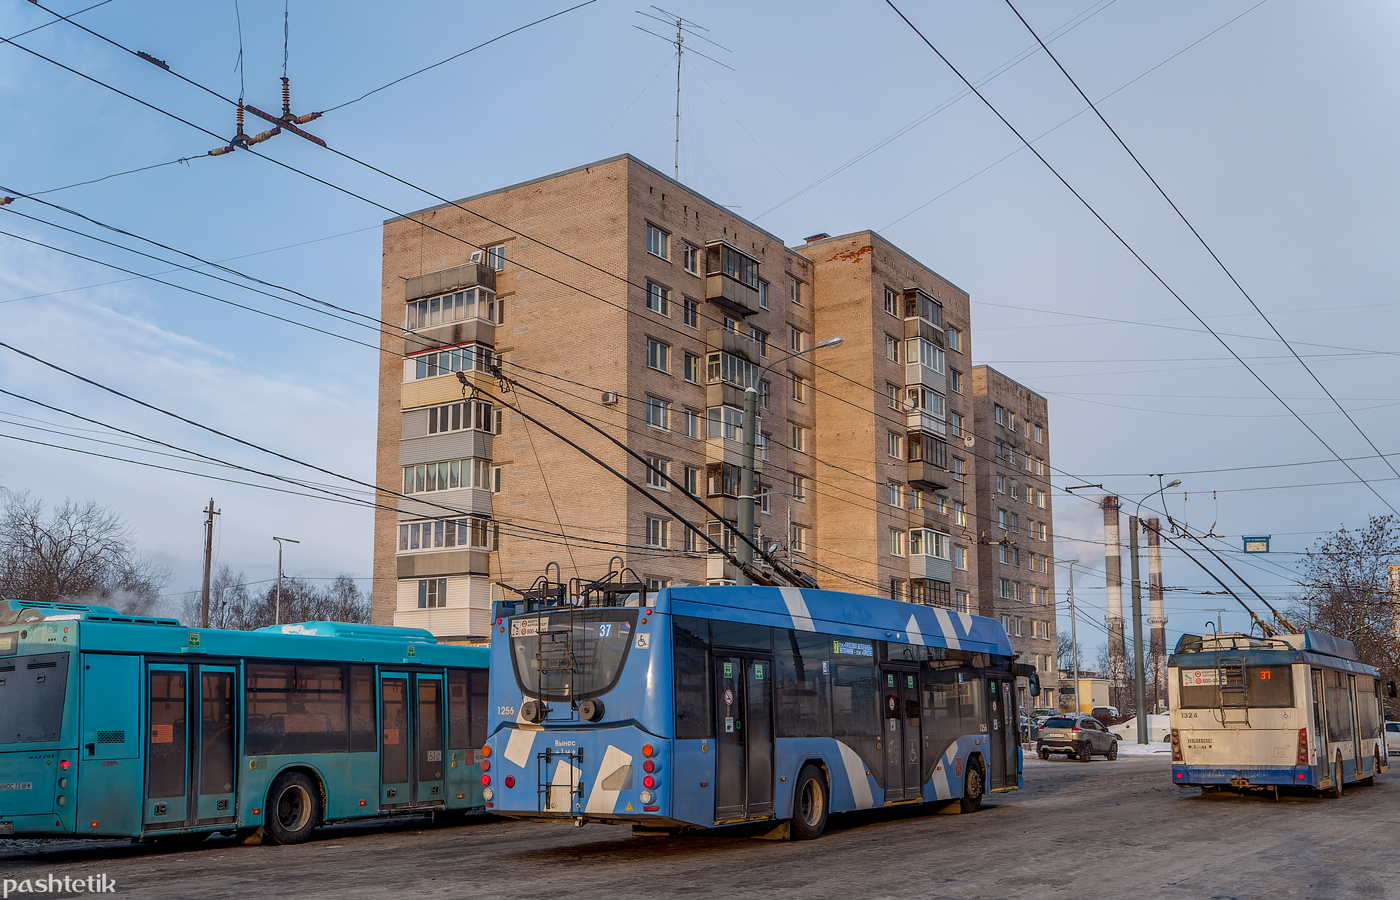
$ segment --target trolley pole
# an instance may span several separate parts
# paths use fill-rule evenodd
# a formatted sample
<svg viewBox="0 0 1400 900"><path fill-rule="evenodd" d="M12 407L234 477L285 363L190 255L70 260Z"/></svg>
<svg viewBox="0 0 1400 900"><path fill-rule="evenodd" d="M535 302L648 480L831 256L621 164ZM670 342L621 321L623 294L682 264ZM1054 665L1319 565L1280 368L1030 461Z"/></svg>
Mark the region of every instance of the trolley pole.
<svg viewBox="0 0 1400 900"><path fill-rule="evenodd" d="M214 501L211 497L208 507L202 512L206 513L203 578L201 601L200 628L209 628L210 590L213 525L213 517L221 512L214 509Z"/></svg>
<svg viewBox="0 0 1400 900"><path fill-rule="evenodd" d="M1139 541L1138 536L1139 520L1136 514L1129 518L1132 591L1132 606L1134 643L1135 713L1137 725L1137 742L1144 745L1150 742L1146 716L1145 670L1143 647L1142 598L1139 564Z"/></svg>

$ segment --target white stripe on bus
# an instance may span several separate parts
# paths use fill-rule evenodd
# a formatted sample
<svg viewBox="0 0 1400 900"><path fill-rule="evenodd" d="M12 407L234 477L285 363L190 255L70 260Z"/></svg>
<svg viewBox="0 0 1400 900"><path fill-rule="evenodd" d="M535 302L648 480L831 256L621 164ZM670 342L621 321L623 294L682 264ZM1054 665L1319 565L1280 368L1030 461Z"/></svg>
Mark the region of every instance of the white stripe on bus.
<svg viewBox="0 0 1400 900"><path fill-rule="evenodd" d="M865 764L858 754L849 746L838 740L837 744L848 779L850 785L855 807L861 809L873 807L874 803L866 772Z"/></svg>
<svg viewBox="0 0 1400 900"><path fill-rule="evenodd" d="M961 643L954 629L951 617L949 616L948 611L940 607L933 607L932 609L944 636L948 649L961 650Z"/></svg>
<svg viewBox="0 0 1400 900"><path fill-rule="evenodd" d="M602 787L603 780L618 770L631 765L632 756L609 744L598 769L586 803L585 812L596 814L614 813L621 789L606 789Z"/></svg>
<svg viewBox="0 0 1400 900"><path fill-rule="evenodd" d="M906 626L908 634L909 642L914 645L923 646L925 643L922 633L915 616L912 613Z"/></svg>
<svg viewBox="0 0 1400 900"><path fill-rule="evenodd" d="M793 622L793 627L798 630L811 632L815 630L814 624L802 594L801 589L793 587L779 587L780 592Z"/></svg>

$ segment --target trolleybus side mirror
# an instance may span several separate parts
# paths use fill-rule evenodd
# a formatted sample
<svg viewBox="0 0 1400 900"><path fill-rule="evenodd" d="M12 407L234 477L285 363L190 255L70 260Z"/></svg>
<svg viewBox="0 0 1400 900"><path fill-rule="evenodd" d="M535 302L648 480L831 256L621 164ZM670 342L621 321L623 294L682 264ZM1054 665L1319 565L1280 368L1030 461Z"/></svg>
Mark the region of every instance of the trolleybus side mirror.
<svg viewBox="0 0 1400 900"><path fill-rule="evenodd" d="M1038 674L1033 673L1028 677L1030 695L1037 698L1041 693L1041 686ZM1392 687L1393 690L1393 682Z"/></svg>
<svg viewBox="0 0 1400 900"><path fill-rule="evenodd" d="M1388 682L1387 689L1388 697L1394 700L1397 696L1397 687L1396 682L1393 680Z"/></svg>

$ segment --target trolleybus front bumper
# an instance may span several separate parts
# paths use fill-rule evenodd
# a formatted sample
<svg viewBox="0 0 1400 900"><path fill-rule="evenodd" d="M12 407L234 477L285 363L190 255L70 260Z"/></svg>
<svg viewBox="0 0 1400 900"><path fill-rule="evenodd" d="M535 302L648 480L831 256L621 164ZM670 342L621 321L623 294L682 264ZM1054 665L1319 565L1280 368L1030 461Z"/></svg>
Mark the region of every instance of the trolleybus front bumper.
<svg viewBox="0 0 1400 900"><path fill-rule="evenodd" d="M1310 787L1317 787L1317 779L1314 768L1309 766L1263 766L1221 767L1174 764L1172 772L1174 783L1181 787L1214 786L1255 787L1292 785Z"/></svg>

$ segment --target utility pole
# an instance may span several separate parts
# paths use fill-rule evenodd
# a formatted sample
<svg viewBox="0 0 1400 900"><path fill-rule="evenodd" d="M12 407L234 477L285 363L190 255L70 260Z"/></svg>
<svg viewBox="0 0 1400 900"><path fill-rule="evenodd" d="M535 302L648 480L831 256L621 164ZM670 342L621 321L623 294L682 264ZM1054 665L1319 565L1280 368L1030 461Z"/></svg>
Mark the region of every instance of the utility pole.
<svg viewBox="0 0 1400 900"><path fill-rule="evenodd" d="M1073 575L1074 566L1079 563L1078 559L1065 561L1069 567L1069 583L1068 596L1071 620L1072 656L1073 687L1075 696L1074 703L1074 713L1082 712L1080 705L1079 692L1080 685L1079 658L1073 584L1074 580Z"/></svg>
<svg viewBox="0 0 1400 900"><path fill-rule="evenodd" d="M1154 686L1153 699L1154 712L1161 712L1163 706L1166 675L1166 642L1165 627L1167 620L1164 607L1160 523L1156 517L1146 520L1148 551L1150 613L1148 621L1151 634L1151 660Z"/></svg>
<svg viewBox="0 0 1400 900"><path fill-rule="evenodd" d="M1139 573L1139 541L1138 537L1139 519L1135 513L1129 519L1131 566L1133 627L1134 641L1134 689L1135 717L1137 725L1137 742L1144 745L1149 743L1149 732L1147 722L1143 636L1141 583Z"/></svg>
<svg viewBox="0 0 1400 900"><path fill-rule="evenodd" d="M273 540L278 543L278 567L276 589L275 624L280 625L280 607L283 567L282 569L283 555L283 542L299 544L299 541L291 539L278 537L273 537Z"/></svg>
<svg viewBox="0 0 1400 900"><path fill-rule="evenodd" d="M201 603L200 628L209 628L210 590L212 553L213 517L222 513L214 509L214 501L211 497L208 507L203 511L207 516L204 524L205 530L203 581Z"/></svg>
<svg viewBox="0 0 1400 900"><path fill-rule="evenodd" d="M1104 497L1102 504L1106 550L1107 625L1109 633L1109 677L1110 703L1117 708L1126 706L1126 688L1127 674L1122 593L1121 542L1119 519L1119 497L1110 495Z"/></svg>

